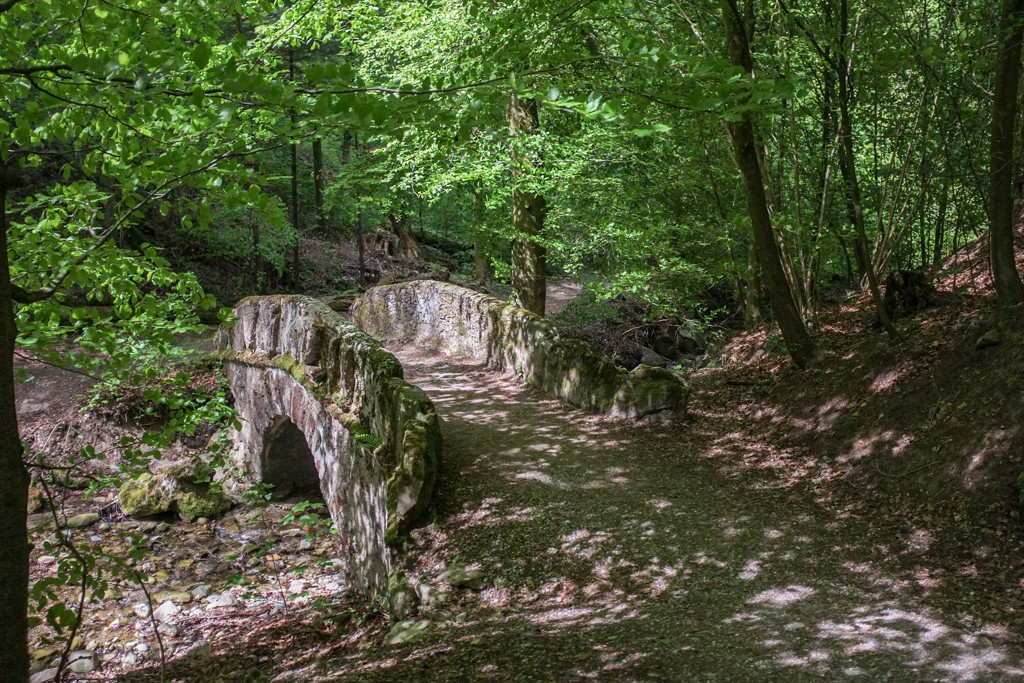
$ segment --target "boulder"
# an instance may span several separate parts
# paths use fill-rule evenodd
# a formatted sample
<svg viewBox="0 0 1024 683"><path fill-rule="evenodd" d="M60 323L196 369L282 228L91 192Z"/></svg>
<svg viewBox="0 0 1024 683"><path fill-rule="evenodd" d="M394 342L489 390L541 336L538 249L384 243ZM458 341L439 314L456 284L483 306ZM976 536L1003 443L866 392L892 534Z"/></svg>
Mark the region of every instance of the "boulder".
<svg viewBox="0 0 1024 683"><path fill-rule="evenodd" d="M659 420L685 420L690 392L690 387L679 377L670 371L663 368L640 365L629 374L626 384L616 397L613 415L635 419L653 418Z"/></svg>
<svg viewBox="0 0 1024 683"><path fill-rule="evenodd" d="M71 529L88 527L96 523L101 519L99 514L95 513L83 513L67 519L66 526Z"/></svg>
<svg viewBox="0 0 1024 683"><path fill-rule="evenodd" d="M431 621L422 619L420 620L413 620L401 621L394 624L385 640L386 644L393 645L413 642L419 639L427 633L431 626Z"/></svg>
<svg viewBox="0 0 1024 683"><path fill-rule="evenodd" d="M463 565L453 565L444 571L439 577L454 587L461 588L466 588L477 591L482 590L483 574L482 570L473 568L469 568Z"/></svg>
<svg viewBox="0 0 1024 683"><path fill-rule="evenodd" d="M141 517L170 512L176 487L175 479L161 475L157 476L150 473L144 473L135 478L124 481L119 488L117 496L118 504L126 515L133 517Z"/></svg>
<svg viewBox="0 0 1024 683"><path fill-rule="evenodd" d="M664 367L670 362L668 358L649 347L641 347L641 356L640 363L644 365L659 367Z"/></svg>
<svg viewBox="0 0 1024 683"><path fill-rule="evenodd" d="M208 474L200 471L201 465L183 461L176 461L171 463L155 465L156 472L145 472L133 479L124 481L118 491L117 500L125 514L134 517L143 517L175 511L187 522L200 518L211 518L219 516L231 508L232 502L221 493L212 491L206 482L197 482L197 479L208 479Z"/></svg>
<svg viewBox="0 0 1024 683"><path fill-rule="evenodd" d="M977 340L975 345L976 349L981 350L993 347L1001 343L1001 335L998 328L993 328L985 333Z"/></svg>
<svg viewBox="0 0 1024 683"><path fill-rule="evenodd" d="M89 650L78 650L69 654L67 668L74 673L85 674L90 673L97 669L99 665L99 659L96 652Z"/></svg>

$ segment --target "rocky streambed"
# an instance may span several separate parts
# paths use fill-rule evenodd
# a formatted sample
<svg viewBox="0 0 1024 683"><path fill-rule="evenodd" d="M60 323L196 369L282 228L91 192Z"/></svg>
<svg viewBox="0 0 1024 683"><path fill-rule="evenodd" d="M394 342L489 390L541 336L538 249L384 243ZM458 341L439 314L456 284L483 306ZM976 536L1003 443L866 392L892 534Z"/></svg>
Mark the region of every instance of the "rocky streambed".
<svg viewBox="0 0 1024 683"><path fill-rule="evenodd" d="M178 657L203 646L208 626L220 618L268 616L314 604L325 605L345 599L345 585L336 556L337 540L328 522L293 512L305 500L295 497L256 508L237 508L218 520L199 518L190 523L169 517L138 520L123 516L111 498L71 499L60 512L46 511L30 516L30 540L33 545L31 576L33 584L63 572L75 563L75 555L106 555L105 566L122 566L112 575L104 570L99 584L87 587L83 601L80 591L71 586L56 587L40 616L44 618L57 596L73 611L81 604L82 620L72 643L68 665L74 673L95 675L94 671L112 675L162 660ZM52 627L40 624L31 634L33 683L53 680L69 631L63 630L63 642Z"/></svg>

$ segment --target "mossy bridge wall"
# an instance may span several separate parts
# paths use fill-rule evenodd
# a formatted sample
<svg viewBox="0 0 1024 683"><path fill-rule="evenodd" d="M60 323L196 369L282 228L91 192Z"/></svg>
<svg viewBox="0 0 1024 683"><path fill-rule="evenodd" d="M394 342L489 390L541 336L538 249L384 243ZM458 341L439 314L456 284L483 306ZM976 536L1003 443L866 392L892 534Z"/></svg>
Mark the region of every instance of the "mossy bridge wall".
<svg viewBox="0 0 1024 683"><path fill-rule="evenodd" d="M634 419L676 420L685 418L690 389L682 379L667 370L642 365L629 373L581 340L560 339L555 327L550 321L487 295L448 283L428 279L370 288L355 304L352 311L355 322L370 335L389 344L409 344L451 355L474 359L495 370L515 374L525 382L571 405L587 411Z"/></svg>
<svg viewBox="0 0 1024 683"><path fill-rule="evenodd" d="M220 343L240 424L235 436L235 461L245 476L265 482L272 471L281 472L281 464L274 461L290 433L288 448L304 450L291 425L301 433L315 466L320 489L340 536L340 554L349 585L370 595L387 585L392 549L410 525L429 505L435 482L441 447L438 419L433 405L424 392L404 381L401 364L377 342L318 301L303 296L268 296L245 299L234 310L235 323L222 329Z"/></svg>

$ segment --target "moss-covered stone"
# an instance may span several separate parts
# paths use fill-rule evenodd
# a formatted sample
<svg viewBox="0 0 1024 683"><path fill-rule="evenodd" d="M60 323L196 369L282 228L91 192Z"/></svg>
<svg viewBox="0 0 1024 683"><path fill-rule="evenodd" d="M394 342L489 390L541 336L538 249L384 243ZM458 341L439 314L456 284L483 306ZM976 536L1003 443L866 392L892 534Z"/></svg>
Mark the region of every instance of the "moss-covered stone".
<svg viewBox="0 0 1024 683"><path fill-rule="evenodd" d="M184 520L190 522L201 517L210 518L218 517L229 510L232 506L231 501L221 494L208 491L194 490L196 491L183 491L175 498L175 506L180 517Z"/></svg>
<svg viewBox="0 0 1024 683"><path fill-rule="evenodd" d="M144 473L135 478L124 481L118 491L118 503L126 515L133 517L143 517L177 511L180 516L188 522L200 517L214 518L226 512L233 505L225 495L210 492L208 484L194 482L198 472L202 472L206 465L183 461L163 465L162 471L154 473Z"/></svg>
<svg viewBox="0 0 1024 683"><path fill-rule="evenodd" d="M297 381L301 384L306 383L306 376L305 367L297 360L289 354L285 353L275 357L272 361L272 365L289 373Z"/></svg>
<svg viewBox="0 0 1024 683"><path fill-rule="evenodd" d="M630 373L627 382L616 399L613 414L636 419L657 415L664 419L685 419L691 389L680 377L664 368L640 365Z"/></svg>
<svg viewBox="0 0 1024 683"><path fill-rule="evenodd" d="M544 391L585 410L606 413L613 409L616 397L626 382L627 374L624 369L617 367L611 359L598 352L585 342L573 338L554 342L547 351L543 387Z"/></svg>
<svg viewBox="0 0 1024 683"><path fill-rule="evenodd" d="M174 500L174 480L170 477L148 473L144 473L135 478L124 481L118 489L117 499L119 505L126 515L133 517L147 516L165 513L171 510Z"/></svg>

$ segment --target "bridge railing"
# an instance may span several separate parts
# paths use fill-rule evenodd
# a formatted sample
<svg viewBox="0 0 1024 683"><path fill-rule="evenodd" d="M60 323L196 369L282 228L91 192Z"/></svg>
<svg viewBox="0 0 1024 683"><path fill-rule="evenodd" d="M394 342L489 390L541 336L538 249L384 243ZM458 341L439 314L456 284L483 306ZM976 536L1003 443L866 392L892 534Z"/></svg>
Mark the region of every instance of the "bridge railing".
<svg viewBox="0 0 1024 683"><path fill-rule="evenodd" d="M685 418L690 388L682 379L664 368L641 366L631 372L616 366L612 360L580 340L561 339L550 321L487 295L448 283L428 279L370 288L353 306L353 318L364 331L386 343L409 344L451 355L473 359L499 371L512 373L546 393L584 410L626 418L672 420Z"/></svg>

